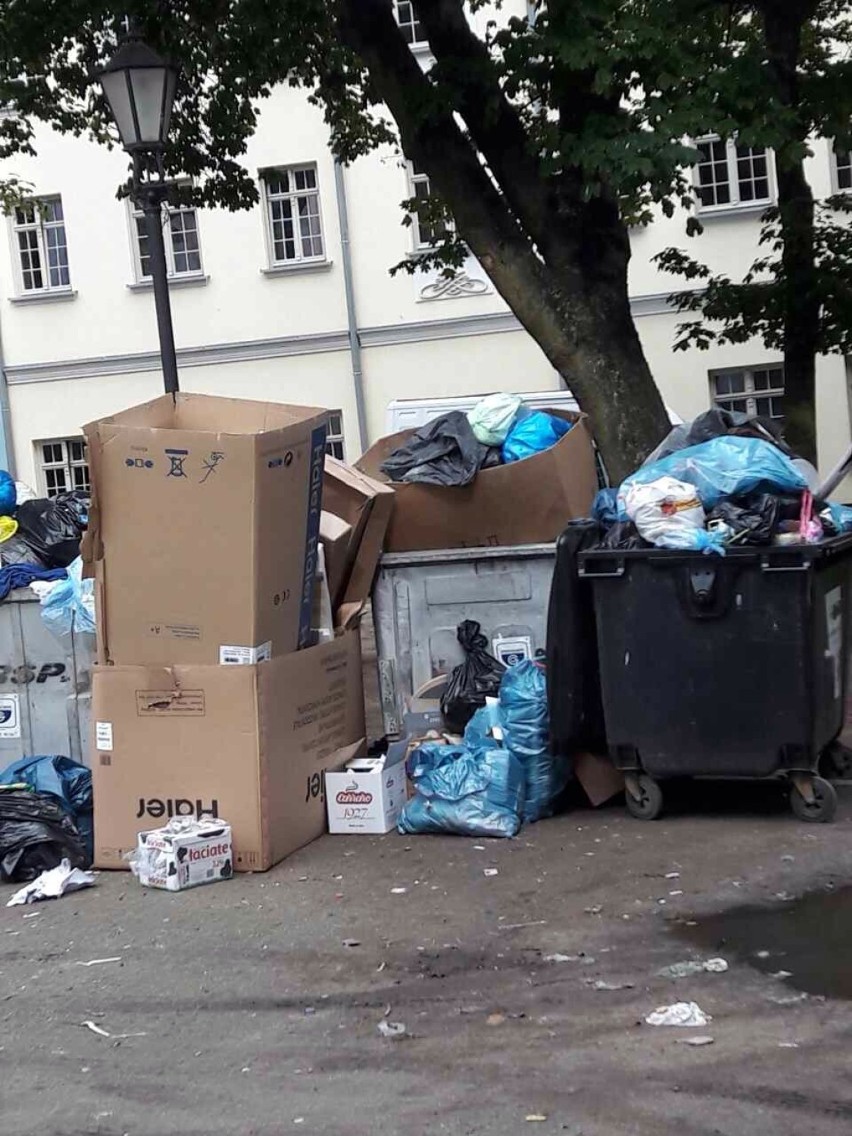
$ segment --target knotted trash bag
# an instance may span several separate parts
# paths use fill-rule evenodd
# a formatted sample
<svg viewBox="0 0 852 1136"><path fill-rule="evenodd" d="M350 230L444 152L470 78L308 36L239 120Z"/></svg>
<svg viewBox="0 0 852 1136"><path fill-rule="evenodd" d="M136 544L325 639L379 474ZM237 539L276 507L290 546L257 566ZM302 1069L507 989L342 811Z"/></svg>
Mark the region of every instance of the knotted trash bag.
<svg viewBox="0 0 852 1136"><path fill-rule="evenodd" d="M487 448L478 441L466 415L460 411L454 411L435 419L417 430L381 464L381 471L393 481L441 486L460 486L468 484L476 477L487 454Z"/></svg>
<svg viewBox="0 0 852 1136"><path fill-rule="evenodd" d="M0 881L26 882L36 878L41 872L55 867L64 859L68 859L72 867L86 867L90 861L80 836L70 818L58 800L52 794L31 791L27 788L0 787Z"/></svg>
<svg viewBox="0 0 852 1136"><path fill-rule="evenodd" d="M65 568L79 556L80 541L88 523L89 494L74 491L51 498L41 498L25 502L19 506L16 517L19 525L17 536L22 537L48 568Z"/></svg>
<svg viewBox="0 0 852 1136"><path fill-rule="evenodd" d="M530 660L524 660L507 669L501 684L499 714L504 744L523 768L525 781L525 799L523 817L526 822L535 822L552 814L555 800L565 788L570 776L570 766L566 758L553 756L550 751L547 688L545 671L541 664Z"/></svg>
<svg viewBox="0 0 852 1136"><path fill-rule="evenodd" d="M514 755L494 742L480 741L475 744L449 745L431 742L424 743L409 757L409 772L416 794L406 802L397 825L402 834L453 834L480 837L512 837L520 829L524 795L524 771Z"/></svg>
<svg viewBox="0 0 852 1136"><path fill-rule="evenodd" d="M465 620L457 628L457 638L465 654L464 660L452 672L441 700L441 710L448 729L455 733L462 733L476 710L485 705L486 697L498 695L500 683L506 668L488 652L488 640L481 633L481 624L472 620Z"/></svg>
<svg viewBox="0 0 852 1136"><path fill-rule="evenodd" d="M53 796L72 819L88 853L88 860L84 867L91 863L94 853L93 830L93 803L92 774L90 769L64 755L27 756L10 764L0 774L0 785L23 783L35 791Z"/></svg>
<svg viewBox="0 0 852 1136"><path fill-rule="evenodd" d="M521 403L520 397L512 394L496 393L481 399L467 415L469 422L478 441L487 447L498 447L502 445L517 416Z"/></svg>

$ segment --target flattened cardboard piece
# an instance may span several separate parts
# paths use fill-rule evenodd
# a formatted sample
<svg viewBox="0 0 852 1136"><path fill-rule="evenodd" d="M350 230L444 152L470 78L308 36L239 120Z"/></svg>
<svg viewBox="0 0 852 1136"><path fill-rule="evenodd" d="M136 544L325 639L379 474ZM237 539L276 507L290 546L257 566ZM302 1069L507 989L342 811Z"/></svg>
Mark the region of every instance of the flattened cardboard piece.
<svg viewBox="0 0 852 1136"><path fill-rule="evenodd" d="M587 515L598 486L593 444L585 415L554 409L547 412L575 423L572 429L553 447L525 460L482 470L471 484L459 488L388 482L380 470L383 460L414 432L409 430L381 439L362 456L356 467L368 475L393 486L396 501L384 545L389 552L547 543L557 539L569 520Z"/></svg>

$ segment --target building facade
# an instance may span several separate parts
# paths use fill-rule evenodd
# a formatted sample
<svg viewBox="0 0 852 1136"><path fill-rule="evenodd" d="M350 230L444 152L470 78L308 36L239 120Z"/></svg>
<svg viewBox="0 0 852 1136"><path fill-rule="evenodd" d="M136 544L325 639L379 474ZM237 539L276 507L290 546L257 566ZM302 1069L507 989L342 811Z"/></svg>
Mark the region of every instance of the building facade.
<svg viewBox="0 0 852 1136"><path fill-rule="evenodd" d="M342 169L332 158L321 113L301 92L280 88L267 101L243 161L258 181L261 202L253 211L235 212L180 209L164 217L180 381L183 390L336 408L329 445L332 452L352 460L385 430L389 402L482 393L557 389L561 382L535 342L523 331L473 257L452 282L431 271L391 277L388 269L429 243L428 226L404 223L401 201L429 194L428 180L388 146ZM36 138L38 157L9 160L2 171L31 183L38 204L0 220L8 231L0 243L0 362L7 465L43 494L88 484L81 433L83 423L159 395L162 385L148 254L139 219L115 193L128 174L125 154L43 129ZM666 403L685 419L714 403L779 416L783 415L782 359L756 342L704 351L672 352L678 318L665 301L678 282L659 273L652 259L663 248L679 244L735 278L747 270L757 250L760 213L775 197L772 155L709 138L700 142L702 159L695 170L696 209L706 227L703 237L687 240L684 212L632 233L631 300L646 354ZM827 469L850 441L847 361L834 355L818 360L817 397L820 465ZM817 140L808 167L817 197L852 187L849 155L835 154L829 142ZM424 65L429 56L410 4L399 0L397 18Z"/></svg>

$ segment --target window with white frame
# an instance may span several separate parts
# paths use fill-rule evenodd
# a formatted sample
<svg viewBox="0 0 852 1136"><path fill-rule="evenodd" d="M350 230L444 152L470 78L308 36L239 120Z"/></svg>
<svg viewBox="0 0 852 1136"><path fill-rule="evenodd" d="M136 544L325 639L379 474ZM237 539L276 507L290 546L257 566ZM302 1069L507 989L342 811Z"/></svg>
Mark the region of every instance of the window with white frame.
<svg viewBox="0 0 852 1136"><path fill-rule="evenodd" d="M770 156L768 150L739 144L735 139L721 139L716 136L698 140L695 144L700 156L695 168L696 193L700 211L765 204L769 204L773 199Z"/></svg>
<svg viewBox="0 0 852 1136"><path fill-rule="evenodd" d="M448 231L448 225L442 221L432 222L422 219L415 209L411 214L411 226L414 246L415 250L422 250L432 247L442 240ZM427 202L431 196L431 189L430 180L427 174L418 170L413 162L407 162L408 174L411 193L411 198L419 202Z"/></svg>
<svg viewBox="0 0 852 1136"><path fill-rule="evenodd" d="M203 268L197 210L190 206L168 206L163 204L162 221L164 232L164 242L168 276L175 279L203 275ZM139 209L132 209L132 232L135 276L138 283L142 283L152 279L151 255L144 214Z"/></svg>
<svg viewBox="0 0 852 1136"><path fill-rule="evenodd" d="M34 199L14 207L12 218L15 248L17 253L21 294L43 293L70 290L70 276L65 222L61 198L57 196Z"/></svg>
<svg viewBox="0 0 852 1136"><path fill-rule="evenodd" d="M270 265L274 267L325 261L325 255L317 171L316 164L300 166L275 168L261 172L265 204Z"/></svg>
<svg viewBox="0 0 852 1136"><path fill-rule="evenodd" d="M833 147L833 156L835 171L835 177L837 189L843 191L852 189L852 152Z"/></svg>
<svg viewBox="0 0 852 1136"><path fill-rule="evenodd" d="M413 0L394 0L394 14L405 41L412 46L426 46L428 42L426 38L416 13Z"/></svg>
<svg viewBox="0 0 852 1136"><path fill-rule="evenodd" d="M326 453L342 461L345 460L345 446L342 417L342 413L330 413L328 420L328 425L326 439Z"/></svg>
<svg viewBox="0 0 852 1136"><path fill-rule="evenodd" d="M36 456L42 490L47 497L54 497L64 493L78 490L89 492L91 487L89 467L86 456L85 441L81 437L55 440L36 442Z"/></svg>
<svg viewBox="0 0 852 1136"><path fill-rule="evenodd" d="M763 367L728 369L712 373L710 378L712 399L715 405L727 410L774 419L783 419L784 371L782 365L768 365Z"/></svg>

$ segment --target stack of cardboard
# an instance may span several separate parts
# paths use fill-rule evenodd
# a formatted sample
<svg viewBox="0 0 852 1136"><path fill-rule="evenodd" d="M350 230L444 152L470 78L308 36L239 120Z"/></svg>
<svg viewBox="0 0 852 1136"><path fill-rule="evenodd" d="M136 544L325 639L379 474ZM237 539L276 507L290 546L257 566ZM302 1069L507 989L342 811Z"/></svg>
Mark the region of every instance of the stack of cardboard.
<svg viewBox="0 0 852 1136"><path fill-rule="evenodd" d="M331 641L312 647L311 614L324 485L336 476L323 474L326 410L182 394L162 398L86 427L93 482L92 512L83 554L96 581L99 664L93 681L95 862L101 868L121 868L138 832L174 816L220 816L232 825L236 870L264 870L325 830L324 770L340 768L362 748L365 730L358 619L376 565L365 567L353 535L352 556L370 578L359 605L351 568L338 581L350 602ZM381 545L390 512L386 489L355 473L365 536ZM353 518L358 511L355 493L349 506Z"/></svg>

